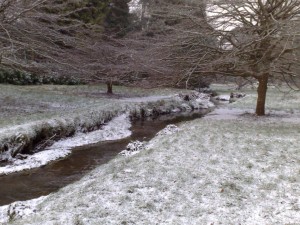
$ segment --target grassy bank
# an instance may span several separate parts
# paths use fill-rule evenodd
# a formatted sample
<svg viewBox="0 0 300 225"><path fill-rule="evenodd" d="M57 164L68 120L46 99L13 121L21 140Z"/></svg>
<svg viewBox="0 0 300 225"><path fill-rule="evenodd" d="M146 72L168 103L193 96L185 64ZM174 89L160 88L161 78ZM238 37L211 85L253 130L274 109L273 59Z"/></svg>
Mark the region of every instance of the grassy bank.
<svg viewBox="0 0 300 225"><path fill-rule="evenodd" d="M268 106L271 111L270 115L263 117L257 117L246 112L254 108L252 104L255 99L255 92L248 91L248 97L233 104L224 106L204 118L181 124L176 132L157 136L148 143L146 149L130 157L121 156L104 165L99 167L81 180L60 190L56 193L41 199L37 202L18 203L2 208L4 212L10 212L10 224L171 224L298 224L300 220L300 154L299 129L300 125L298 107L300 100L299 93L293 93L293 98L287 97L274 89L269 95ZM285 106L291 106L293 113L288 110ZM284 100L284 108L279 102ZM25 216L25 208L29 214Z"/></svg>
<svg viewBox="0 0 300 225"><path fill-rule="evenodd" d="M109 104L118 104L120 98L127 98L151 96L172 95L181 91L174 89L149 89L131 88L119 86L114 86L114 91L115 95L110 96L106 94L106 85L78 85L74 86L56 85L44 85L26 86L6 85L0 84L0 129L9 126L18 125L29 122L44 119L49 119L56 116L63 116L67 113L71 113L75 111L79 111L83 109L88 109L97 106L101 106L104 108Z"/></svg>
<svg viewBox="0 0 300 225"><path fill-rule="evenodd" d="M300 112L300 95L299 91L294 91L285 86L280 87L280 88L270 85L268 89L266 101L266 114L281 113L291 113L291 114ZM237 109L242 109L247 110L250 112L254 112L256 104L257 98L256 88L251 86L246 86L240 91L235 90L236 85L220 85L216 84L211 86L215 90L220 94L228 94L231 92L242 92L246 94L246 97L241 100L227 106L232 109L236 108Z"/></svg>
<svg viewBox="0 0 300 225"><path fill-rule="evenodd" d="M87 132L96 130L114 117L123 113L129 113L131 117L140 117L171 113L173 111L181 111L208 107L209 99L203 99L200 101L194 101L186 102L174 94L179 92L174 89L150 89L152 90L134 88L116 87L114 96L105 94L105 86L49 86L45 85L39 86L20 86L2 85L1 90L0 97L2 105L0 113L1 117L0 142L0 149L2 160L8 160L19 153L27 153L34 149L38 144L47 140L55 141L65 137L71 136L78 132Z"/></svg>

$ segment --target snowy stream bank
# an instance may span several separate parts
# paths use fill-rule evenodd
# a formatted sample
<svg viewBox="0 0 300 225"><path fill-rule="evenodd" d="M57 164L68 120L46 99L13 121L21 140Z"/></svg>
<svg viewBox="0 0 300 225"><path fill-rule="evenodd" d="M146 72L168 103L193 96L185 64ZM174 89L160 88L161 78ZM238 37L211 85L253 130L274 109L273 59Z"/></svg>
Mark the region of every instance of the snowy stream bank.
<svg viewBox="0 0 300 225"><path fill-rule="evenodd" d="M127 137L131 135L130 126L131 128L131 123L128 114L123 114L113 119L105 125L99 130L87 133L79 133L73 137L69 138L56 142L52 145L46 148L44 151L38 152L32 155L23 155L27 157L23 159L12 159L12 164L4 167L0 167L0 175L6 175L10 173L17 172L34 168L40 167L54 161L67 157L71 153L71 149L75 147L96 143L102 141L114 140L121 139Z"/></svg>
<svg viewBox="0 0 300 225"><path fill-rule="evenodd" d="M109 122L109 123L100 130L92 132L85 134L82 133L74 137L63 140L56 143L42 152L47 152L51 153L52 150L59 150L70 152L70 148L81 146L85 144L89 144L105 140L110 140L127 137L131 133L129 129L131 125L128 115L123 114ZM19 216L25 216L35 211L34 206L35 204L40 202L40 200L45 198L38 198L40 199L29 201L19 202L13 203L9 205L1 207L0 214L0 222L9 221L12 217L17 218ZM23 169L30 168L41 165L42 162L32 161L31 163L30 158L27 162L23 160L24 163L19 167L15 167L15 169ZM194 118L194 115L198 117L202 114L196 113L189 116L189 113L185 114L179 117L182 118ZM169 133L173 132L172 129L164 129L163 133L167 132ZM8 173L10 172L9 168L4 172ZM203 108L209 108L207 105ZM174 114L174 119L177 120ZM16 217L12 214L17 214ZM46 161L47 157L43 159ZM213 106L210 103L209 106ZM160 132L158 135L162 134ZM201 111L204 112L208 111Z"/></svg>
<svg viewBox="0 0 300 225"><path fill-rule="evenodd" d="M161 132L144 146L138 153L121 156L95 169L82 179L48 196L25 202L16 202L7 206L0 207L1 222L9 224L111 224L243 224L250 225L273 224L296 224L300 221L299 150L299 122L286 123L284 119L276 117L258 118L247 114L243 111L232 109L222 109L204 118L184 123L178 127L171 127ZM228 116L223 116L224 111Z"/></svg>
<svg viewBox="0 0 300 225"><path fill-rule="evenodd" d="M100 141L121 139L130 135L130 123L129 118L135 118L148 117L185 111L191 111L197 109L210 108L214 106L210 101L209 95L194 92L196 93L191 94L195 97L190 101L185 101L180 95L170 96L164 96L152 98L135 98L133 102L129 99L122 99L118 105L108 105L104 110L103 106L98 109L97 106L89 111L82 114L75 114L69 117L53 119L49 121L38 121L6 129L0 129L0 148L1 152L0 159L10 162L5 166L0 167L0 175L2 175L43 166L50 162L66 157L71 153L70 149L76 146L99 142ZM71 135L75 136L57 142L43 151L32 154L32 151L37 144L43 144L53 137L57 136L57 140ZM117 115L122 115L111 121L108 125L103 125ZM127 113L126 119L122 114ZM28 152L21 152L26 149ZM93 131L88 133L86 131Z"/></svg>

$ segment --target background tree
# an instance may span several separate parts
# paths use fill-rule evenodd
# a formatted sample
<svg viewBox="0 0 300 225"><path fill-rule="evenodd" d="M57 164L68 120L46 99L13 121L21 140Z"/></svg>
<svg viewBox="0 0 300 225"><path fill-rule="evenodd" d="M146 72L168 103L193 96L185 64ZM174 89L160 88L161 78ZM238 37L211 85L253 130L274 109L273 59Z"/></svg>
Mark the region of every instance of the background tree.
<svg viewBox="0 0 300 225"><path fill-rule="evenodd" d="M156 59L156 65L151 65L152 69L158 71L163 71L163 76L158 74L153 74L156 80L160 80L160 84L172 86L191 88L204 84L205 86L208 82L198 75L191 77L188 80L181 76L182 74L186 74L191 67L189 60L183 60L187 56L189 47L187 46L188 38L194 32L200 33L204 31L206 25L205 14L205 0L137 0L131 2L133 11L138 17L137 22L141 35L148 38L149 43L156 43L152 47L147 47L146 51L151 52L151 55ZM196 43L191 40L191 45ZM197 57L194 55L189 58ZM200 52L200 48L196 51Z"/></svg>
<svg viewBox="0 0 300 225"><path fill-rule="evenodd" d="M207 23L199 23L195 17L190 16L191 21L196 25L191 29L185 30L178 38L178 45L185 54L178 57L175 53L169 58L188 66L182 78L187 80L196 75L214 75L233 76L256 79L258 81L256 113L258 116L265 115L265 105L268 82L276 83L284 81L289 85L296 87L299 83L299 43L300 1L296 0L228 0L226 1L213 1L213 3L207 3L206 10L206 19ZM198 30L194 28L198 26Z"/></svg>
<svg viewBox="0 0 300 225"><path fill-rule="evenodd" d="M64 75L79 78L86 81L107 83L109 88L114 81L123 84L138 85L147 87L176 84L187 87L192 83L203 83L203 77L234 76L257 80L259 84L256 115L264 115L267 86L268 82L278 83L283 81L292 86L298 83L299 65L299 0L229 0L225 1L173 0L143 0L132 2L137 6L129 8L128 1L110 0L105 1L85 0L80 1L74 0L65 1L49 0L6 0L0 2L0 29L1 67L16 68L35 73L56 76ZM134 18L130 12L137 12Z"/></svg>
<svg viewBox="0 0 300 225"><path fill-rule="evenodd" d="M0 67L3 69L15 69L48 76L61 76L76 77L88 81L93 80L93 76L104 71L111 71L110 62L119 56L114 49L124 45L119 45L114 39L115 32L120 32L120 26L124 29L129 11L127 4L123 5L119 1L102 0L104 1L86 0L79 1L75 0L62 1L50 0L28 0L24 1L14 0L6 0L0 2L0 38L1 58ZM109 79L110 73L103 74L100 81L104 82ZM123 22L122 26L117 22L107 25L107 21L117 21L119 20ZM119 9L122 13L116 13Z"/></svg>
<svg viewBox="0 0 300 225"><path fill-rule="evenodd" d="M112 83L151 86L161 85L163 79L167 83L165 76L171 73L166 69L166 63L153 57L153 52L149 50L157 48L157 44L161 42L160 36L153 37L144 34L134 27L135 23L130 24L130 19L128 1L109 0L105 1L85 0L80 1L74 0L63 1L51 0L29 0L25 1L11 0L1 1L0 20L0 44L2 55L0 67L4 69L11 68L29 72L44 76L61 76L74 77L89 82L100 82L107 83L110 89Z"/></svg>
<svg viewBox="0 0 300 225"><path fill-rule="evenodd" d="M83 2L73 1L31 0L24 1L12 0L1 1L0 10L0 39L2 56L0 65L3 67L14 68L37 73L46 73L52 75L63 73L69 70L76 71L80 71L74 56L78 55L84 51L84 46L89 46L90 38L87 38L93 31L101 28L101 25L96 27L104 17L99 11L106 7L99 5L95 6L89 1L81 1ZM90 28L84 27L89 23Z"/></svg>

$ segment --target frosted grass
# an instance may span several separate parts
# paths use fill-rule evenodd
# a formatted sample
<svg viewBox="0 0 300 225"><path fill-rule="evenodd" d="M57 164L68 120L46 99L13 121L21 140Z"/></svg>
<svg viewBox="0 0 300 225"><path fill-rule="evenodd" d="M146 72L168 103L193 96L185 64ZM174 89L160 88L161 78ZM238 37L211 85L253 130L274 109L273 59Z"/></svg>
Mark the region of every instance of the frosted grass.
<svg viewBox="0 0 300 225"><path fill-rule="evenodd" d="M292 114L287 111L282 111L282 107L277 105L277 97L276 93L270 97L270 108L275 111L267 117L257 117L252 114L247 113L251 100L240 100L234 104L225 106L213 112L204 118L180 124L176 132L162 132L146 144L146 149L130 157L121 156L97 168L82 179L44 198L40 202L32 205L34 209L25 215L21 210L13 210L7 211L7 206L0 207L1 222L9 224L190 224L247 224L251 225L270 224L297 224L300 220L300 146L299 133L300 121L296 119L299 115L296 111ZM287 97L285 105L294 105L288 101L298 101Z"/></svg>
<svg viewBox="0 0 300 225"><path fill-rule="evenodd" d="M82 108L89 108L96 106L106 105L113 102L113 99L109 100L102 98L90 98L71 91L66 87L62 88L57 86L22 86L4 85L0 85L0 101L2 105L0 123L0 128L3 128L7 126L18 125L34 121L49 119L56 117L60 117L69 112L81 111Z"/></svg>
<svg viewBox="0 0 300 225"><path fill-rule="evenodd" d="M287 113L291 114L296 113L300 113L300 95L299 91L294 91L285 86L277 87L270 85L267 90L266 107L266 113L268 114ZM248 86L244 87L239 91L235 90L236 85L231 84L227 85L215 84L211 87L220 94L229 96L231 92L242 92L246 94L246 98L239 99L235 102L229 105L229 108L243 109L244 110L252 111L256 108L257 94L256 87Z"/></svg>
<svg viewBox="0 0 300 225"><path fill-rule="evenodd" d="M37 159L35 155L29 156L24 160L16 160L12 156L23 146L39 138L39 135L43 135L47 134L49 139L53 135L62 133L61 138L75 134L75 137L55 144L53 148L58 150L63 149L69 144L74 147L74 144L81 145L93 143L102 140L111 140L116 135L119 139L122 135L124 124L128 119L120 119L112 126L108 130L104 125L104 130L97 131L87 134L83 134L89 131L99 129L105 122L110 120L114 117L126 112L131 116L139 118L145 116L150 116L156 113L162 114L169 113L176 109L180 111L188 111L194 109L209 108L215 106L209 100L209 96L204 94L198 94L194 100L187 103L179 95L163 96L152 96L129 98L125 98L118 101L118 103L114 102L110 102L106 104L100 104L81 108L63 116L50 119L46 119L39 121L34 121L20 125L0 128L0 146L2 151L1 158L13 163L4 167L0 167L0 175L19 171L25 169L29 169L44 165L48 162L65 157L71 153L68 151L55 152L53 155L49 150L49 158L46 153L39 153L38 156L44 156L46 160ZM125 135L130 135L125 132Z"/></svg>
<svg viewBox="0 0 300 225"><path fill-rule="evenodd" d="M130 157L121 156L107 164L101 166L97 168L81 180L62 189L56 193L50 195L35 207L35 212L21 218L17 212L15 219L10 216L12 224L165 224L297 224L300 220L300 204L299 200L300 192L300 157L299 122L291 123L279 120L275 117L258 118L230 108L227 113L233 112L232 117L224 117L215 113L204 118L181 124L175 133L162 132L147 144L148 148Z"/></svg>
<svg viewBox="0 0 300 225"><path fill-rule="evenodd" d="M106 96L106 85L76 85L72 86L58 85L42 85L26 86L6 85L0 84L0 101L1 105L0 116L0 128L3 128L7 126L18 125L29 122L60 117L69 112L80 113L81 109L87 109L97 107L104 107L109 104L118 104L122 98L129 97L165 96L177 94L176 93L185 92L177 89L166 88L162 89L147 89L118 86L114 86L114 96Z"/></svg>

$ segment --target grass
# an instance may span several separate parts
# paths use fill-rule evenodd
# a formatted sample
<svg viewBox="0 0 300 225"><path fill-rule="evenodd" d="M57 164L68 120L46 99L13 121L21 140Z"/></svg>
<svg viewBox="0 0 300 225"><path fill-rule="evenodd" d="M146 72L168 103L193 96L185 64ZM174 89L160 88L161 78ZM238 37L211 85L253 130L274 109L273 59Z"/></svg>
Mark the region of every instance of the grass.
<svg viewBox="0 0 300 225"><path fill-rule="evenodd" d="M299 91L294 91L285 86L280 87L280 88L270 85L268 88L266 102L266 114L270 114L278 112L295 113L300 113L300 96ZM256 107L257 95L255 87L249 86L244 87L243 89L239 91L235 90L235 85L212 85L212 88L220 94L229 94L232 92L242 92L246 94L246 97L232 104L230 104L229 108L234 109L234 108L243 109L251 111L254 111L255 107Z"/></svg>
<svg viewBox="0 0 300 225"><path fill-rule="evenodd" d="M52 118L57 116L61 116L78 111L95 107L103 106L103 108L108 105L118 104L120 97L137 97L157 95L168 95L178 93L178 90L174 89L151 89L131 88L119 86L114 86L114 96L110 97L106 95L106 85L79 85L75 86L55 85L20 86L10 85L0 85L0 129L7 126L18 125L33 121Z"/></svg>
<svg viewBox="0 0 300 225"><path fill-rule="evenodd" d="M1 106L0 111L0 151L5 153L0 155L0 161L12 160L15 155L26 151L29 152L33 150L35 146L48 139L57 140L76 134L78 132L86 132L98 129L106 122L118 115L128 112L130 117L137 118L150 116L157 114L171 113L173 110L184 111L194 108L207 108L212 106L207 96L200 95L201 101L195 100L187 102L177 96L178 92L185 92L185 91L173 89L151 89L131 88L116 86L114 95L109 95L105 93L106 87L102 85L92 86L85 85L79 86L58 86L52 85L30 86L22 86L0 85L1 89L0 96L0 102Z"/></svg>
<svg viewBox="0 0 300 225"><path fill-rule="evenodd" d="M209 115L204 118L180 124L180 130L172 134L157 136L148 143L148 149L141 152L131 157L119 157L97 168L80 181L70 185L47 197L35 207L36 212L23 218L16 216L11 224L171 224L299 224L300 218L300 166L299 117L300 93L292 93L292 98L279 92L275 89L270 89L268 97L268 107L272 112L270 116L258 117L245 113L255 102L255 90L246 90L248 97L240 100L233 104L221 106L229 107L234 116L228 117L218 114L214 116ZM293 110L293 114L289 111L288 106ZM222 87L224 94L228 91Z"/></svg>

